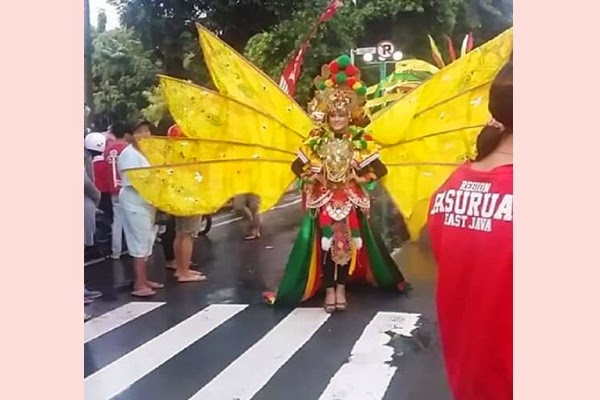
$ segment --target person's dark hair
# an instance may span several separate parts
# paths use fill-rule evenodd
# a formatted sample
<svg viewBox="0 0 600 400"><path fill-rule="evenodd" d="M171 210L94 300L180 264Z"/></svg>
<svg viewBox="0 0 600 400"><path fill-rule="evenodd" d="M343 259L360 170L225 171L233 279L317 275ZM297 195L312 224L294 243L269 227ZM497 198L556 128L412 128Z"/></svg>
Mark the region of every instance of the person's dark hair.
<svg viewBox="0 0 600 400"><path fill-rule="evenodd" d="M493 125L489 125L483 128L477 139L477 156L475 161L479 161L483 159L493 152L499 144L504 135L512 134L513 130L513 58L512 53L510 58L506 65L502 68L496 76L490 88L488 108L494 120L503 125L503 130Z"/></svg>
<svg viewBox="0 0 600 400"><path fill-rule="evenodd" d="M125 123L120 121L117 121L112 124L110 128L110 132L117 138L120 139L124 138L125 135L129 133L129 134L132 133L132 129L129 125Z"/></svg>
<svg viewBox="0 0 600 400"><path fill-rule="evenodd" d="M144 119L145 120L140 120L133 124L131 131L131 133L144 126L147 126L150 130L152 133L154 129L154 125L150 122Z"/></svg>

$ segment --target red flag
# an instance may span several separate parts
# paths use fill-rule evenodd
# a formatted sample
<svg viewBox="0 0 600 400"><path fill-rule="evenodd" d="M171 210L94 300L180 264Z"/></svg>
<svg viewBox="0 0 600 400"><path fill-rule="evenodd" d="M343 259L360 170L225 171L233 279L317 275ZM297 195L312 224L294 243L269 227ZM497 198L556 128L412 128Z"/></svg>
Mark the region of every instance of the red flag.
<svg viewBox="0 0 600 400"><path fill-rule="evenodd" d="M333 0L319 18L311 30L305 38L300 47L294 54L294 55L283 70L279 85L286 93L292 97L294 96L297 82L301 72L301 67L303 62L303 58L308 48L309 42L314 35L321 24L332 19L335 15L337 11L343 4L341 0Z"/></svg>
<svg viewBox="0 0 600 400"><path fill-rule="evenodd" d="M297 51L294 57L290 61L283 71L280 81L280 87L289 95L293 97L295 93L296 86L298 78L299 78L304 55L308 46L308 40L303 43L301 48Z"/></svg>
<svg viewBox="0 0 600 400"><path fill-rule="evenodd" d="M324 22L328 21L334 17L338 9L342 7L343 5L342 1L340 0L333 0L329 5L321 16L319 20L319 22Z"/></svg>

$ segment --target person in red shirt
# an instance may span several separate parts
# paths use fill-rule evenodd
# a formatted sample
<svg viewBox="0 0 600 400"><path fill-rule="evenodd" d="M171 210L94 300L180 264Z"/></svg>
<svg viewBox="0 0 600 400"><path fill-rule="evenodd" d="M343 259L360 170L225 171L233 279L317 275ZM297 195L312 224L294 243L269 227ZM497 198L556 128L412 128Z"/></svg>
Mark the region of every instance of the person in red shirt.
<svg viewBox="0 0 600 400"><path fill-rule="evenodd" d="M513 341L512 337L513 317L513 157L512 58L497 75L490 89L489 109L493 118L480 134L477 143L479 156L472 162L468 162L458 168L432 197L429 210L428 229L434 256L438 266L438 278L436 299L441 340L448 378L455 400L508 400L513 398Z"/></svg>
<svg viewBox="0 0 600 400"><path fill-rule="evenodd" d="M119 155L129 144L125 139L125 135L128 131L123 123L117 122L110 127L107 137L108 138L103 156L104 160L103 182L110 194L111 204L113 212L112 227L112 250L111 259L119 259L123 251L123 215L118 203L119 194L121 187L120 179L116 164Z"/></svg>

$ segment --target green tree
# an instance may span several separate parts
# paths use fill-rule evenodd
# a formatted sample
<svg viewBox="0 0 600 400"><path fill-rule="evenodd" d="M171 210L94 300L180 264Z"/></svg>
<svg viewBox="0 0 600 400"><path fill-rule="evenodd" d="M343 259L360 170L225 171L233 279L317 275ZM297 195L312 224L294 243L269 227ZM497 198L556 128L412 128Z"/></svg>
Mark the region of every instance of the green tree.
<svg viewBox="0 0 600 400"><path fill-rule="evenodd" d="M116 29L96 34L93 43L94 52L92 57L93 77L92 81L94 98L95 114L95 122L97 126L104 127L116 119L125 119L129 120L139 117L139 111L148 106L148 99L144 93L152 88L156 80L157 67L151 60L148 52L143 48L142 44L133 31L125 29Z"/></svg>
<svg viewBox="0 0 600 400"><path fill-rule="evenodd" d="M97 25L96 29L97 33L102 33L106 31L107 19L107 18L106 14L104 10L100 10L98 14L97 21Z"/></svg>
<svg viewBox="0 0 600 400"><path fill-rule="evenodd" d="M482 43L492 38L513 24L513 0L466 0L463 5L459 19L459 29L461 33L473 32L477 43Z"/></svg>
<svg viewBox="0 0 600 400"><path fill-rule="evenodd" d="M251 36L274 25L282 19L290 17L293 11L304 6L308 1L288 0L153 0L108 0L117 8L123 26L130 27L138 33L146 49L150 49L153 60L160 61L167 75L192 80L202 83L202 79L207 79L206 69L199 54L195 24L199 22L220 33L223 39L238 50L242 50ZM183 65L192 53L193 65L187 68ZM196 72L200 76L188 76L192 72Z"/></svg>
<svg viewBox="0 0 600 400"><path fill-rule="evenodd" d="M372 46L382 40L392 40L409 57L427 58L429 54L428 34L438 35L452 33L463 8L463 0L360 0L355 7L349 2L339 10L333 20L323 24L310 43L310 50L304 59L303 70L297 90L297 98L302 103L306 102L310 93L310 84L313 77L318 74L321 66L340 54L348 53L350 48ZM245 53L249 58L274 78L278 77L289 58L290 53L299 46L301 39L307 30L307 21L315 21L326 5L327 0L315 1L310 8L295 12L292 18L281 22L272 29L258 34L251 38L246 46ZM368 83L374 83L378 78L377 70L369 66L361 65L357 62L363 71L363 79Z"/></svg>

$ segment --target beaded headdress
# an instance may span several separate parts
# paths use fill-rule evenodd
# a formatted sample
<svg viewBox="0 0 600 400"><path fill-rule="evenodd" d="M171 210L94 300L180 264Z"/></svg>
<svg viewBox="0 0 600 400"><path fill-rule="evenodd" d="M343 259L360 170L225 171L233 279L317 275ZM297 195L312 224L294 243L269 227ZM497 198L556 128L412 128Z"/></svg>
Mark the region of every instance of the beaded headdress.
<svg viewBox="0 0 600 400"><path fill-rule="evenodd" d="M359 119L364 116L365 112L363 107L366 101L367 88L361 80L361 72L351 61L350 57L346 55L342 55L328 64L324 65L321 70L321 74L314 79L314 83L316 87L315 98L309 104L309 111L313 118L323 115L341 111L349 113L353 120Z"/></svg>

